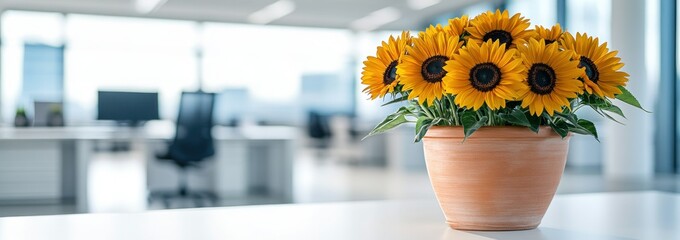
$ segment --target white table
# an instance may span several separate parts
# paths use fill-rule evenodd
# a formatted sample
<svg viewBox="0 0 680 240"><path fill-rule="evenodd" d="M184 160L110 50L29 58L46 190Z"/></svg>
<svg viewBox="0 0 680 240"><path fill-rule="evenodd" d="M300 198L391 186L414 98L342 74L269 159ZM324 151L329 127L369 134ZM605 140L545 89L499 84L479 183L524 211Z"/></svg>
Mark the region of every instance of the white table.
<svg viewBox="0 0 680 240"><path fill-rule="evenodd" d="M577 239L581 240L602 239L622 240L635 239L669 240L680 239L680 195L660 192L626 192L564 195L557 195L539 228L535 230L502 232L470 232L451 230L446 223L435 200L353 202L289 205L274 205L154 211L142 213L110 214L96 214L0 218L0 240L13 240L52 239L56 240L125 239L287 239L299 240L308 239L448 239L466 240L511 239Z"/></svg>
<svg viewBox="0 0 680 240"><path fill-rule="evenodd" d="M126 141L142 147L144 152L149 153L147 159L151 160L154 156L153 146L162 145L174 136L174 125L158 122L141 128L102 126L80 127L46 127L24 128L0 127L0 200L12 203L46 199L56 199L75 197L78 212L88 212L88 171L90 162L93 157L95 144L104 141ZM216 173L211 187L220 195L232 195L246 192L248 180L247 170L252 148L265 149L267 160L257 162L266 166L261 168L271 170L265 174L270 177L267 182L261 184L269 186L272 194L287 202L292 200L292 166L296 129L289 127L270 127L252 126L240 128L214 127L213 133L216 151L214 167ZM170 182L173 187L176 182L166 177L160 181ZM146 161L152 165L156 161Z"/></svg>

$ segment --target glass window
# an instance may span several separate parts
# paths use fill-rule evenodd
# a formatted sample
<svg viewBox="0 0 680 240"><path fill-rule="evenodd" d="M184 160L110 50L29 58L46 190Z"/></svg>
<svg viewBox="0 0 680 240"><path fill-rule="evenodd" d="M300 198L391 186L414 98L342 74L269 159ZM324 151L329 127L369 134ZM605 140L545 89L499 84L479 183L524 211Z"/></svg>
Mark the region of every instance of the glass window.
<svg viewBox="0 0 680 240"><path fill-rule="evenodd" d="M532 28L536 25L540 25L548 28L553 25L557 23L557 0L511 0L507 2L507 8L511 15L516 13L520 13L531 20Z"/></svg>
<svg viewBox="0 0 680 240"><path fill-rule="evenodd" d="M203 44L203 68L204 86L207 91L221 92L236 89L245 89L249 98L257 108L251 108L249 113L259 121L276 121L286 123L302 121L304 108L295 102L304 97L302 78L310 79L314 76L321 76L316 81L333 80L328 84L340 84L335 89L340 94L316 101L328 101L353 99L351 75L346 74L350 65L352 34L347 30L247 25L241 24L205 23L202 31L201 40ZM345 106L349 103L338 103Z"/></svg>
<svg viewBox="0 0 680 240"><path fill-rule="evenodd" d="M599 37L600 41L609 41L611 28L611 0L591 1L593 0L567 0L567 13L566 20L567 30L575 34L578 32L585 32L589 35Z"/></svg>
<svg viewBox="0 0 680 240"><path fill-rule="evenodd" d="M599 38L601 43L610 39L611 27L611 0L596 1L584 0L567 0L566 5L566 29L575 35L577 32L586 33L590 36L594 36ZM577 168L582 167L601 167L603 150L601 145L597 143L594 139L583 136L574 136L571 141L570 148L570 153L568 161L568 166ZM590 109L584 109L579 112L580 118L590 119L594 122L598 130L601 130L600 139L606 141L607 134L604 126L605 122L602 117Z"/></svg>
<svg viewBox="0 0 680 240"><path fill-rule="evenodd" d="M63 63L40 61L45 57L53 57L60 58L63 41L63 15L58 13L48 13L17 11L7 11L1 16L2 40L2 80L0 88L2 92L0 97L3 120L7 122L11 122L15 114L17 107L23 107L30 111L33 100L55 100L54 97L59 98L62 90L60 73L58 67ZM42 80L47 80L50 88L37 89L29 87ZM24 82L26 78L30 79L26 87ZM57 65L50 65L40 64L51 62ZM25 73L37 73L29 76ZM43 75L35 75L40 72ZM46 97L51 99L42 99Z"/></svg>
<svg viewBox="0 0 680 240"><path fill-rule="evenodd" d="M160 117L166 119L175 119L181 91L192 91L197 89L197 56L196 52L197 38L197 31L195 22L166 20L80 15L69 15L66 22L67 46L65 53L65 84L66 120L73 122L86 122L95 119L97 91L101 89L131 91L159 91Z"/></svg>
<svg viewBox="0 0 680 240"><path fill-rule="evenodd" d="M473 18L478 15L487 11L495 11L496 7L496 3L492 2L481 2L483 3L479 3L471 5L462 9L462 14L460 15L467 15L471 18Z"/></svg>
<svg viewBox="0 0 680 240"><path fill-rule="evenodd" d="M28 43L24 44L23 65L23 78L21 95L30 98L35 101L44 101L61 102L63 91L63 47L58 47L41 44L34 44Z"/></svg>

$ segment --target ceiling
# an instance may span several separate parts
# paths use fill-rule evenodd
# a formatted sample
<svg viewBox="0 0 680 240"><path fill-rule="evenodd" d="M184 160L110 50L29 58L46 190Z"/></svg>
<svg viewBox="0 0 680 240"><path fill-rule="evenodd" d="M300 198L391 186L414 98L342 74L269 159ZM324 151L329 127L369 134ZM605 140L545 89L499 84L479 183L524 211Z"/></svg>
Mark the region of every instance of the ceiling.
<svg viewBox="0 0 680 240"><path fill-rule="evenodd" d="M122 16L128 16L222 22L247 23L247 19L250 14L276 2L276 0L169 0L154 11L147 14L141 14L136 11L134 5L134 0L0 0L0 8L5 9L28 10ZM292 0L296 7L292 13L269 23L273 25L282 25L339 28L350 28L352 22L368 15L377 10L392 6L401 12L401 18L381 26L378 30L416 29L440 14L450 12L460 7L486 0L443 0L436 5L419 10L414 10L409 7L407 0Z"/></svg>

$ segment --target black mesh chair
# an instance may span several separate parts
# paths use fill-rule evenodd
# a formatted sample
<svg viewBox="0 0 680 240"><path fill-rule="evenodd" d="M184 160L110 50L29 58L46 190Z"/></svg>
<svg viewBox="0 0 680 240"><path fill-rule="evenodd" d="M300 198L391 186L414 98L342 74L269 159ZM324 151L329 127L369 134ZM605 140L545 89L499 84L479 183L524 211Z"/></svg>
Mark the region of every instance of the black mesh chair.
<svg viewBox="0 0 680 240"><path fill-rule="evenodd" d="M189 190L188 185L187 173L189 168L199 167L204 160L214 155L215 153L211 131L213 126L213 109L215 97L213 93L200 92L183 92L181 96L179 112L176 124L176 133L174 138L169 145L166 153L157 155L157 159L169 161L176 165L179 170L179 185L177 190L173 191L165 191L151 192L149 200L150 203L157 199L162 200L166 208L169 208L171 200L176 199L192 199L197 207L203 207L204 200L208 200L212 205L216 205L218 200L217 196L214 192L206 191L195 191Z"/></svg>
<svg viewBox="0 0 680 240"><path fill-rule="evenodd" d="M308 136L314 140L313 146L319 148L327 148L329 144L328 142L332 136L329 120L328 116L326 116L314 111L310 111L308 114Z"/></svg>

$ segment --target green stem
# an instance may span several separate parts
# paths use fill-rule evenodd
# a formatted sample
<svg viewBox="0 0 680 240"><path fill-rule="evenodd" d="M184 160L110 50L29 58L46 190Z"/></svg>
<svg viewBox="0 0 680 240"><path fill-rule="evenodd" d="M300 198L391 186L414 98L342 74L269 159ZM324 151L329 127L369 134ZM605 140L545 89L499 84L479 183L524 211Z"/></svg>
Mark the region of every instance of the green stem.
<svg viewBox="0 0 680 240"><path fill-rule="evenodd" d="M442 111L441 104L440 104L441 102L437 100L436 100L433 102L434 108L439 117L444 117L444 115Z"/></svg>
<svg viewBox="0 0 680 240"><path fill-rule="evenodd" d="M433 116L427 108L428 107L425 107L422 103L418 102L418 104L423 111L428 117L433 119L434 118Z"/></svg>
<svg viewBox="0 0 680 240"><path fill-rule="evenodd" d="M460 122L457 110L458 110L457 104L456 106L451 95L446 95L447 100L448 100L451 107L451 110L455 125L460 125Z"/></svg>
<svg viewBox="0 0 680 240"><path fill-rule="evenodd" d="M584 106L586 105L579 104L581 105L577 105L576 108L575 106L571 112L574 113L578 110Z"/></svg>
<svg viewBox="0 0 680 240"><path fill-rule="evenodd" d="M489 126L493 126L494 122L492 113L490 108L486 107L486 111L485 111L487 115L488 119L488 121L487 125Z"/></svg>
<svg viewBox="0 0 680 240"><path fill-rule="evenodd" d="M442 112L443 116L442 116L448 123L448 125L455 125L455 121L453 119L451 108L452 107L447 108L446 105L446 98L444 97L438 102L439 104L440 111Z"/></svg>

